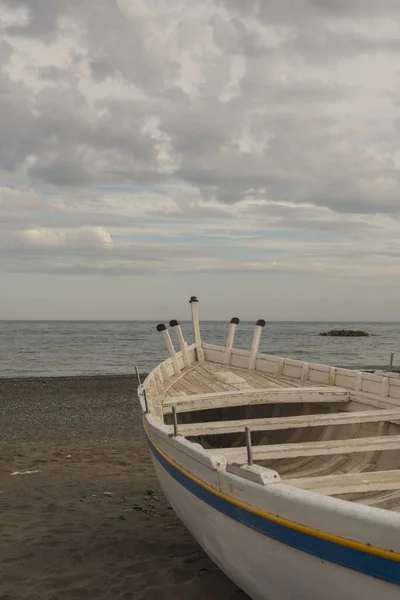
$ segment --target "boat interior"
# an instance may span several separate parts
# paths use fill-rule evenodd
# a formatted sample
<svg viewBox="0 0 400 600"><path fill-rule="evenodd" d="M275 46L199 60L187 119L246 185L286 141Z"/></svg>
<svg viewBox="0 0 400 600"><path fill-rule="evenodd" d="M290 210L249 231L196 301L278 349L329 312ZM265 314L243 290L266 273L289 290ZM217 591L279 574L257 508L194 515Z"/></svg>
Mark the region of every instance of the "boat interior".
<svg viewBox="0 0 400 600"><path fill-rule="evenodd" d="M252 349L248 351L234 349L231 329L226 348L198 342L188 347L176 320L170 323L177 331L181 352L175 352L167 328L158 325L166 340L171 357L155 369L150 377L149 395L156 413L169 428L171 435L179 435L202 445L207 452L225 456L228 468L249 464L259 465L273 472L285 483L309 491L392 511L400 511L400 379L386 372L380 375L307 363L258 353L258 346L262 325L256 325Z"/></svg>

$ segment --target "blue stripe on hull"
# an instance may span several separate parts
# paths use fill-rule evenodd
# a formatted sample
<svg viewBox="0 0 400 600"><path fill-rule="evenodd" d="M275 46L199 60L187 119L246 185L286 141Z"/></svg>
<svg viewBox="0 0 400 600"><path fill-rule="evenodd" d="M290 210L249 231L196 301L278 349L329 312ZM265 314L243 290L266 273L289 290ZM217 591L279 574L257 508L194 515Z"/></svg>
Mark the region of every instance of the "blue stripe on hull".
<svg viewBox="0 0 400 600"><path fill-rule="evenodd" d="M236 521L266 536L291 547L328 561L373 577L395 584L400 585L400 563L335 544L289 528L252 513L223 499L204 488L169 463L157 450L148 437L150 448L154 456L163 468L179 483L198 498L216 510Z"/></svg>

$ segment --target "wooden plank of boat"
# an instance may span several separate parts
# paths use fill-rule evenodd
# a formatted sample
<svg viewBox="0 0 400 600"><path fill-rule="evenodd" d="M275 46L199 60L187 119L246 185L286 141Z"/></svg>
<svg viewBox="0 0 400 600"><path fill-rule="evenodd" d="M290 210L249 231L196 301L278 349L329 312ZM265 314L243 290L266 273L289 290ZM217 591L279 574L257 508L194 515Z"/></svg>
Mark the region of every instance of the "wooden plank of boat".
<svg viewBox="0 0 400 600"><path fill-rule="evenodd" d="M256 384L256 387L263 388L267 386L270 387L301 387L309 385L309 382L303 382L299 380L292 380L282 377L278 378L264 372L256 371L249 371L246 369L235 368L235 371L244 377L248 383ZM201 366L207 370L212 376L221 369L221 365L208 362Z"/></svg>
<svg viewBox="0 0 400 600"><path fill-rule="evenodd" d="M328 495L354 493L364 493L378 491L400 490L400 470L388 470L363 473L332 475L317 477L295 478L285 479L283 483L300 488Z"/></svg>
<svg viewBox="0 0 400 600"><path fill-rule="evenodd" d="M252 431L270 431L311 427L338 425L356 424L400 420L400 410L377 410L337 413L292 416L284 417L257 418L249 419L183 424L179 424L179 434L185 436L214 435L243 432L246 426L250 427Z"/></svg>
<svg viewBox="0 0 400 600"><path fill-rule="evenodd" d="M252 446L253 460L263 460L287 458L305 456L321 456L326 455L359 453L389 450L400 450L400 435L392 435L390 436L366 437L360 438L331 440L327 441L318 441L283 444ZM246 447L234 447L230 448L219 448L206 450L213 454L223 454L229 461L244 462L247 460L247 451Z"/></svg>
<svg viewBox="0 0 400 600"><path fill-rule="evenodd" d="M349 390L333 387L305 387L301 388L280 388L248 389L235 392L225 392L205 394L196 394L183 397L169 397L164 400L163 407L164 414L172 413L172 406L175 406L178 412L185 412L217 408L223 408L237 406L264 404L287 403L343 403L349 402L350 396Z"/></svg>

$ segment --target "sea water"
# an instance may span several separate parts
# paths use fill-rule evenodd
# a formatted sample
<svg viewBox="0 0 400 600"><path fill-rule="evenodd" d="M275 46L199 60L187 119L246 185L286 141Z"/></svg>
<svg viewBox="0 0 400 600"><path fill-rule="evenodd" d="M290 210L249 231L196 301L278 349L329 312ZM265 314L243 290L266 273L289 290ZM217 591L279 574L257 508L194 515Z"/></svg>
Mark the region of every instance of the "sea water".
<svg viewBox="0 0 400 600"><path fill-rule="evenodd" d="M133 373L136 364L142 372L147 372L168 356L162 335L156 331L156 322L135 321L121 322L78 322L0 321L0 377L62 376ZM369 369L388 367L391 352L395 353L395 366L400 364L400 323L327 322L271 322L266 324L262 334L260 351L285 357L343 367ZM204 322L200 323L203 342L222 345L226 343L228 322ZM255 323L241 322L236 330L235 348L250 349ZM369 332L370 337L323 337L318 334L329 329L360 329ZM186 341L192 343L191 322L181 322ZM178 346L173 329L170 334L177 349Z"/></svg>

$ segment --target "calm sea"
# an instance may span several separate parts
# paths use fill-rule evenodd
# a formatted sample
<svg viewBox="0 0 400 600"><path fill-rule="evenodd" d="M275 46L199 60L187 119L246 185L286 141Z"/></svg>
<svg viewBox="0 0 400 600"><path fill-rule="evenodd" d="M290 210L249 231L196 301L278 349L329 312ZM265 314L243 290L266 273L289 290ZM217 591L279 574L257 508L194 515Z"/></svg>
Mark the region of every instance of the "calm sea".
<svg viewBox="0 0 400 600"><path fill-rule="evenodd" d="M92 374L113 374L132 373L135 365L142 371L148 371L168 355L161 335L156 330L156 322L131 321L127 322L25 322L0 321L0 377L46 376ZM395 353L395 366L400 365L400 323L371 323L273 322L267 324L263 332L260 350L267 353L337 366L369 369L387 367L391 351ZM225 345L228 326L227 322L202 322L202 341ZM350 328L367 330L372 336L364 338L343 338L321 337L318 333L334 328ZM254 323L243 322L237 328L235 348L250 349ZM192 341L191 322L183 322L182 327L187 343ZM172 340L176 339L172 330Z"/></svg>

